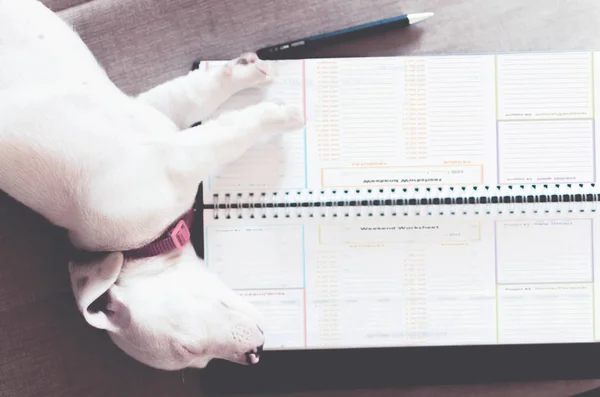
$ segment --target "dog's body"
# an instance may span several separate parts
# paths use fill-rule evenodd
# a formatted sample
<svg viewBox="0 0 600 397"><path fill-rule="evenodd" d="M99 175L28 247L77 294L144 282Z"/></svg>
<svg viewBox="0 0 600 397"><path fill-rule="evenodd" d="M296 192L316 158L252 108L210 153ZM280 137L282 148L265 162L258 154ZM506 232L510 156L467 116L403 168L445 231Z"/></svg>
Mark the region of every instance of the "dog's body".
<svg viewBox="0 0 600 397"><path fill-rule="evenodd" d="M273 65L248 54L214 71L196 71L133 98L124 94L112 83L78 35L58 17L36 0L0 0L0 189L68 231L73 244L82 250L106 253L90 263L70 263L72 285L79 309L92 326L107 330L115 343L131 356L153 367L168 369L205 366L213 357L244 363L264 342L257 311L208 272L189 244L179 251L139 260L127 260L121 252L140 247L154 240L192 206L199 182L218 167L237 158L258 140L273 134L298 129L302 124L299 110L288 106L265 102L221 117L195 128L187 128L194 122L204 120L235 92L273 80Z"/></svg>

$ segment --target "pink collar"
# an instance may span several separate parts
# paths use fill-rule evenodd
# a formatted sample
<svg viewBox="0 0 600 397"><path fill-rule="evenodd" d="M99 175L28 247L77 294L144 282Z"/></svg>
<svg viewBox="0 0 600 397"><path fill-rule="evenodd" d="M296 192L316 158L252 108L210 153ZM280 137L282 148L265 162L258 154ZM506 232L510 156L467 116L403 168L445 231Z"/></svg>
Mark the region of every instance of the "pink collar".
<svg viewBox="0 0 600 397"><path fill-rule="evenodd" d="M155 240L142 247L123 252L126 259L139 259L151 257L171 252L171 251L183 249L190 241L191 237L191 228L194 220L195 210L192 209L188 211L167 229L165 233Z"/></svg>

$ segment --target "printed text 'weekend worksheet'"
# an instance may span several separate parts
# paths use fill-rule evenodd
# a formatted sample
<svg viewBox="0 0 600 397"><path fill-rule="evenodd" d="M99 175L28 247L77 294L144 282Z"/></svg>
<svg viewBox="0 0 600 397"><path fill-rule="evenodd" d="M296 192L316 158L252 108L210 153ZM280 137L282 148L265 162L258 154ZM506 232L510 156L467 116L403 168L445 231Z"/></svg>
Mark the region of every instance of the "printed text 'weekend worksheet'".
<svg viewBox="0 0 600 397"><path fill-rule="evenodd" d="M337 218L218 220L207 214L205 227L206 265L230 286L256 304L266 315L267 349L281 349L339 347L461 345L586 342L596 341L598 287L594 275L598 269L593 246L600 246L597 230L600 226L598 215L566 212L553 214L441 217L367 218L363 219Z"/></svg>

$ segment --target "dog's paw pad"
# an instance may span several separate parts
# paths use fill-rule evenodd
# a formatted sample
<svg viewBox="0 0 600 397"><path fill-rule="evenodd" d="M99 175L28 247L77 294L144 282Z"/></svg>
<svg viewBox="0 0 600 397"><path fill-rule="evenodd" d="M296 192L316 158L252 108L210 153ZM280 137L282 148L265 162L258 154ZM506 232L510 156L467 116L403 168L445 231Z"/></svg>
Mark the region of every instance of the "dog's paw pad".
<svg viewBox="0 0 600 397"><path fill-rule="evenodd" d="M233 61L235 64L240 65L246 65L254 63L258 61L260 61L259 60L258 56L254 53L245 53L240 56L240 57Z"/></svg>
<svg viewBox="0 0 600 397"><path fill-rule="evenodd" d="M284 130L295 130L303 127L305 123L303 110L296 106L274 102L270 102L264 110L263 116L269 124L273 124Z"/></svg>
<svg viewBox="0 0 600 397"><path fill-rule="evenodd" d="M295 106L287 105L282 105L283 112L285 115L286 122L293 125L302 126L304 123L304 117L303 113L301 109Z"/></svg>
<svg viewBox="0 0 600 397"><path fill-rule="evenodd" d="M225 76L232 79L235 84L239 84L243 88L248 88L257 85L272 82L276 76L276 69L274 66L273 62L261 60L255 53L245 53L239 57L226 63L223 70Z"/></svg>

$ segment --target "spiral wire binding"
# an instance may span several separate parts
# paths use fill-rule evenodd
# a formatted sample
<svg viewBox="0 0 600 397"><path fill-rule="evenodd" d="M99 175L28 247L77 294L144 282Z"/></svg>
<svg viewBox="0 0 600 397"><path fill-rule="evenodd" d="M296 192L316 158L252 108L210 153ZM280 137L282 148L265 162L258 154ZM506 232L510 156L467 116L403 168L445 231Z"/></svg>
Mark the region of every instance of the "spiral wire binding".
<svg viewBox="0 0 600 397"><path fill-rule="evenodd" d="M596 212L600 195L593 184L557 184L553 185L520 185L423 188L350 189L342 190L328 189L319 191L301 190L293 190L281 192L256 192L236 193L233 202L230 193L221 194L215 193L211 204L206 204L205 208L212 209L214 218L238 219L251 218L353 217L416 216L517 214L563 212Z"/></svg>
<svg viewBox="0 0 600 397"><path fill-rule="evenodd" d="M220 207L219 200L219 194L213 194L213 205L212 205L214 209L213 214L213 218L215 219L219 219L219 211Z"/></svg>

